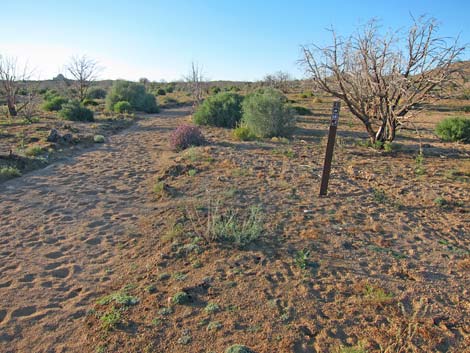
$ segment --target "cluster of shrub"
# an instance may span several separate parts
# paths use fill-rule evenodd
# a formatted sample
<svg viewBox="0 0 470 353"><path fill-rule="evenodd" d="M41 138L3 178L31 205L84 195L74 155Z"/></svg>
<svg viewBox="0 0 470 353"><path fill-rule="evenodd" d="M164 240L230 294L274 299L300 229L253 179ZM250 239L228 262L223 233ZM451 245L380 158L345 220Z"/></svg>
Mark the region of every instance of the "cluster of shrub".
<svg viewBox="0 0 470 353"><path fill-rule="evenodd" d="M114 82L109 93L104 89L97 87L91 88L87 94L87 98L82 101L67 98L60 95L56 90L47 90L43 92L44 102L42 108L47 111L58 111L60 116L65 120L82 121L94 121L94 112L87 107L98 105L96 99L106 99L106 106L108 110L120 113L129 113L135 111L140 111L148 113L154 113L158 112L158 108L155 96L151 93L147 93L145 86L143 84L127 81L119 80Z"/></svg>
<svg viewBox="0 0 470 353"><path fill-rule="evenodd" d="M252 140L258 138L289 136L292 132L295 125L295 110L289 105L286 97L278 90L270 88L259 90L245 97L233 92L220 92L207 98L198 108L193 117L193 122L198 125L204 125L234 129L233 135L240 140ZM204 141L202 135L196 127L185 125L175 131L171 136L170 143L175 150L180 150L192 145L201 145Z"/></svg>
<svg viewBox="0 0 470 353"><path fill-rule="evenodd" d="M43 109L47 111L58 111L61 117L66 120L80 121L84 121L89 122L94 121L94 116L93 111L87 108L86 105L92 105L94 101L90 99L87 99L82 102L78 100L71 100L67 98L60 95L57 91L53 90L49 90L44 93L44 98Z"/></svg>

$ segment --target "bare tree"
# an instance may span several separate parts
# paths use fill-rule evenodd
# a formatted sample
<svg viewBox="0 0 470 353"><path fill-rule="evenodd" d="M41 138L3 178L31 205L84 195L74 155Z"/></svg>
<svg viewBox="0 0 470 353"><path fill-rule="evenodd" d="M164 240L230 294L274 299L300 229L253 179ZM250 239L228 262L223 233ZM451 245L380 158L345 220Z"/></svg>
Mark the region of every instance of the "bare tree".
<svg viewBox="0 0 470 353"><path fill-rule="evenodd" d="M291 86L292 78L289 73L281 71L278 71L277 73L271 74L266 75L263 80L263 84L280 90L286 94L289 90Z"/></svg>
<svg viewBox="0 0 470 353"><path fill-rule="evenodd" d="M189 85L192 97L193 97L193 109L199 105L202 101L203 97L204 82L205 80L202 67L201 67L196 63L192 61L190 71L186 77L185 75L185 80Z"/></svg>
<svg viewBox="0 0 470 353"><path fill-rule="evenodd" d="M86 54L82 56L73 56L70 61L65 67L67 72L73 77L75 86L77 87L77 92L78 98L81 102L86 98L87 92L92 83L96 80L101 69L96 61L87 57Z"/></svg>
<svg viewBox="0 0 470 353"><path fill-rule="evenodd" d="M0 86L1 94L5 97L9 118L17 116L19 112L27 106L29 100L19 103L18 100L18 94L22 84L23 84L30 78L31 74L28 70L27 64L20 68L16 58L6 57L0 55Z"/></svg>
<svg viewBox="0 0 470 353"><path fill-rule="evenodd" d="M355 34L347 38L341 38L332 30L333 44L327 47L303 46L303 57L301 61L316 87L344 101L352 113L362 121L372 142L389 142L394 140L397 128L412 119L419 112L413 108L419 104L428 102L435 97L433 92L451 79L456 69L455 63L465 48L458 45L457 39L442 38L437 36L438 27L435 20L422 17L414 21L405 34L399 31L382 35L376 20L371 21Z"/></svg>

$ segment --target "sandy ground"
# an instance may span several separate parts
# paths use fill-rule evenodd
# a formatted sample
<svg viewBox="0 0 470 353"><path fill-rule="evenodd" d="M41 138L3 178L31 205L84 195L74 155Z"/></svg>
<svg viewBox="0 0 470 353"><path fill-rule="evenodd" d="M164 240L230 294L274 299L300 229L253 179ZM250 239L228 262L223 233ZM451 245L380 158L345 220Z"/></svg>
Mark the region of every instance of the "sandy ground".
<svg viewBox="0 0 470 353"><path fill-rule="evenodd" d="M291 141L235 141L228 129L202 128L210 144L177 154L167 147L168 133L188 117L185 109L166 111L110 138L110 142L68 160L0 185L0 207L0 352L223 352L230 344L244 343L257 353L284 352L307 353L342 352L341 347L364 347L370 352L465 352L470 344L470 303L469 146L442 143L431 133L434 120L427 124L424 171L417 173L416 137L407 130L398 140L403 148L388 154L356 145L362 128L344 117L341 124L328 198L317 197L331 103L325 103L310 116L299 119L297 132ZM202 229L210 200L221 200L221 212L237 211L241 220L252 205L260 205L264 216L262 237L245 248L201 239L189 215L202 218ZM124 293L138 299L137 305L98 304L96 298L113 293ZM112 330L103 329L103 316L117 308L122 317ZM168 298L183 290L191 299L184 305L172 305ZM160 196L152 191L157 176L167 185L167 192ZM298 262L299 252L309 253L303 269ZM212 303L219 305L213 313L205 309Z"/></svg>
<svg viewBox="0 0 470 353"><path fill-rule="evenodd" d="M63 344L68 341L90 302L119 270L122 253L119 244L124 244L139 236L138 229L139 219L149 211L145 204L148 191L148 177L156 172L167 161L159 146L166 143L166 133L185 112L173 111L142 120L135 126L118 135L111 137L110 142L98 148L94 148L73 158L0 185L0 274L0 352L41 352L60 351Z"/></svg>

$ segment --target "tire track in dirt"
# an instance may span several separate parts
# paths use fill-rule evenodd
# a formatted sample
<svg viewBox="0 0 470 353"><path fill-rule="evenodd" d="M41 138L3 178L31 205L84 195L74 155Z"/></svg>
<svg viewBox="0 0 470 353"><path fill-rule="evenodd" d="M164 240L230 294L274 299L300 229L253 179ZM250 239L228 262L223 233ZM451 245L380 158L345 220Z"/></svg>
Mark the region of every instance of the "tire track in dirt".
<svg viewBox="0 0 470 353"><path fill-rule="evenodd" d="M124 265L126 257L123 245L139 237L139 222L152 207L148 202L154 175L165 166L172 154L166 146L168 133L189 114L186 109L175 109L139 121L136 125L120 134L111 137L105 145L87 151L73 158L0 185L0 352L46 352L79 351L81 347L73 347L70 337L86 312L90 302L102 293L120 267Z"/></svg>

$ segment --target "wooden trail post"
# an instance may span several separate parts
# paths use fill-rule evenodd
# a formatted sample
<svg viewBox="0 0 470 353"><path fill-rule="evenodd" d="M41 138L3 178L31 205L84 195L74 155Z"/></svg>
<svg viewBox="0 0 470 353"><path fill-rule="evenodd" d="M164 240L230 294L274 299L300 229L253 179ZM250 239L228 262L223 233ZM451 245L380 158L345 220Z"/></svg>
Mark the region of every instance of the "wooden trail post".
<svg viewBox="0 0 470 353"><path fill-rule="evenodd" d="M323 196L327 194L328 185L334 148L339 117L340 105L340 101L334 101L332 111L331 121L329 129L328 139L325 157L320 190L320 196Z"/></svg>

